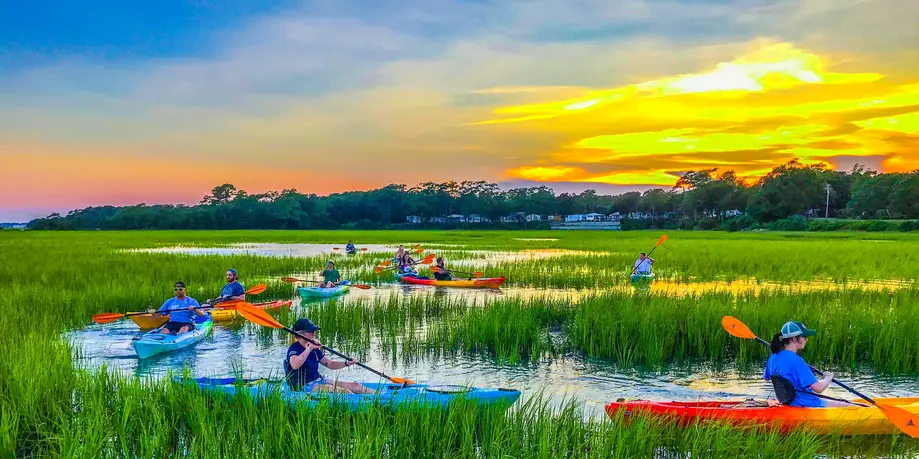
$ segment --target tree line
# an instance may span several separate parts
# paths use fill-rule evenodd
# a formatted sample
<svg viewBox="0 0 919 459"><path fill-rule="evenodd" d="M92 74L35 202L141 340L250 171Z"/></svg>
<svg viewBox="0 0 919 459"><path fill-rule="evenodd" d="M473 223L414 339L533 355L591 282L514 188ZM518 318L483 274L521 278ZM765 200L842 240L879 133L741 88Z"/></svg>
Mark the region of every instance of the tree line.
<svg viewBox="0 0 919 459"><path fill-rule="evenodd" d="M499 227L501 217L514 213L562 216L581 213L622 214L623 228L666 227L709 229L740 229L767 225L781 226L789 223L796 227L807 217L880 220L919 218L919 171L904 173L876 173L857 165L850 171L829 170L823 164L805 165L796 159L775 168L752 184L747 183L731 170L708 169L686 172L670 190L660 189L614 195L598 195L595 190L556 194L547 186L520 188L502 191L497 184L480 181L422 183L412 187L396 183L371 191L356 191L320 196L289 189L252 195L229 184L219 185L196 206L168 205L96 206L72 211L64 216L56 214L30 222L29 228L46 230L69 229L285 229L392 228L407 226L406 217L417 216L427 220L454 214L483 216Z"/></svg>

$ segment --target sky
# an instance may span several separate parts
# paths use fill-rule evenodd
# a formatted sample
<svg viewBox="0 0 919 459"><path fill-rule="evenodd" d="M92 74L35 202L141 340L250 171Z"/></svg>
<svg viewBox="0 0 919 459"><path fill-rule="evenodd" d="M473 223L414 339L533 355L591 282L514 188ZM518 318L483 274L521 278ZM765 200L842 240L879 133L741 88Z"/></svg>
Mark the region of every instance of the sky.
<svg viewBox="0 0 919 459"><path fill-rule="evenodd" d="M531 0L394 0L389 2L209 0L0 2L0 221L19 221L96 204L197 203L212 187L229 182L252 193L291 188L318 194L433 181L487 180L508 187L546 184L559 192L593 188L603 193L672 186L685 171L712 168L733 170L750 181L792 158L848 171L856 162L883 172L919 169L919 2L908 0Z"/></svg>

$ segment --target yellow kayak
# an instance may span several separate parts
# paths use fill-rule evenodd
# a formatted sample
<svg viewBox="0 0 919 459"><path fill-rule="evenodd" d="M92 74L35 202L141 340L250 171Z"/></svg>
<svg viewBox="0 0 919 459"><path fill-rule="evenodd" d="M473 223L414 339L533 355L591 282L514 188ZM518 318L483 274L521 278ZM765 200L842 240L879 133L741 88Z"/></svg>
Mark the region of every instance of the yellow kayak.
<svg viewBox="0 0 919 459"><path fill-rule="evenodd" d="M155 318L148 314L137 315L129 316L140 329L152 329L160 327L168 321L169 316ZM211 316L214 321L229 321L235 319L238 311L231 309L214 308L209 310ZM292 300L280 300L278 301L265 302L253 304L255 306L263 309L272 310L284 307L290 307Z"/></svg>

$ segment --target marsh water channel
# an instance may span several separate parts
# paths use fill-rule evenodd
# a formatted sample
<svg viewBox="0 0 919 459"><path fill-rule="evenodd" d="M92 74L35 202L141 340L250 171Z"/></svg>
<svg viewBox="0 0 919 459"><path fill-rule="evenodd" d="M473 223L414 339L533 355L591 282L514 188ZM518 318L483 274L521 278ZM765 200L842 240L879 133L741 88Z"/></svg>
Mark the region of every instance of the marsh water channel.
<svg viewBox="0 0 919 459"><path fill-rule="evenodd" d="M366 364L390 374L432 384L464 384L482 387L503 387L523 390L524 398L543 392L556 404L573 397L583 402L590 413L602 416L604 404L617 398L663 400L680 400L762 398L771 394L771 385L762 379L762 364L745 364L700 362L675 364L656 367L620 367L607 361L588 359L576 352L510 363L482 355L393 351L380 330L359 343L344 342L340 337L324 341L360 357ZM144 332L128 319L104 325L93 325L67 334L77 349L78 364L85 368L102 368L140 377L164 377L181 372L185 366L196 377L225 377L237 375L254 378L281 378L282 362L291 339L281 333L270 333L238 316L233 322L216 322L212 334L194 346L175 352L143 360L138 359L131 345L131 340ZM406 298L430 296L434 300L469 302L479 306L491 299L502 297L563 297L575 299L583 293L574 289L545 289L506 287L499 290L469 290L393 284L375 285L369 290L352 289L345 297L317 302L301 302L297 296L289 312L283 311L280 320L289 323L320 308L352 303L367 304L389 301L395 297ZM328 256L335 246L314 244L251 244L224 248L178 248L156 249L160 252L233 256L240 254L295 257ZM837 377L869 395L882 394L887 397L919 395L919 381L912 377L877 376L867 367L854 372L837 372ZM764 288L763 282L685 283L655 281L652 289L661 288L676 292L695 292L721 288L733 291L753 291ZM377 376L356 367L335 372L321 367L320 371L332 379L377 381ZM785 285L789 289L843 288L837 285L813 282L809 285ZM832 386L828 395L851 398L849 394ZM426 326L422 325L402 333L425 333ZM370 249L384 254L394 247L381 246ZM559 252L539 254L513 255L550 257Z"/></svg>

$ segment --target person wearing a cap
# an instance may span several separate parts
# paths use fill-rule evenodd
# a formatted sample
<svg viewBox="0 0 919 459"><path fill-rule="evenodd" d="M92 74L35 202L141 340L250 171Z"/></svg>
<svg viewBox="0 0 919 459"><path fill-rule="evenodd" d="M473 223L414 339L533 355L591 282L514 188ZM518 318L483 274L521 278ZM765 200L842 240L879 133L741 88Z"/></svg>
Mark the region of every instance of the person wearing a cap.
<svg viewBox="0 0 919 459"><path fill-rule="evenodd" d="M831 372L825 372L822 379L818 379L803 358L796 353L805 348L808 337L816 335L815 331L806 327L802 322L791 321L784 324L780 332L774 335L770 345L772 354L767 361L763 376L767 380L771 380L773 375L784 377L791 383L795 390L795 396L790 406L808 407L847 406L843 403L819 398L812 393L822 393L830 384L834 376Z"/></svg>
<svg viewBox="0 0 919 459"><path fill-rule="evenodd" d="M321 288L331 288L337 286L341 281L341 276L339 272L335 267L334 261L330 260L326 263L326 267L320 274L323 279L319 286Z"/></svg>
<svg viewBox="0 0 919 459"><path fill-rule="evenodd" d="M193 330L195 326L193 314L203 317L207 316L200 308L198 302L194 299L186 295L186 284L182 281L177 281L174 285L175 296L165 301L161 307L157 310L151 309L148 312L154 317L169 316L169 321L161 328L160 333L176 335Z"/></svg>
<svg viewBox="0 0 919 459"><path fill-rule="evenodd" d="M357 362L353 359L347 362L331 361L322 350L321 344L314 334L321 328L306 318L300 318L292 329L310 340L294 334L296 342L289 347L284 363L284 367L287 381L291 389L306 392L319 391L345 393L375 393L373 390L357 382L332 381L319 374L317 367L321 364L332 370L336 370L351 366Z"/></svg>
<svg viewBox="0 0 919 459"><path fill-rule="evenodd" d="M219 297L213 300L209 300L204 306L211 306L218 303L234 299L245 301L246 296L244 287L238 280L238 274L235 268L231 268L226 271L226 276L227 282L222 289Z"/></svg>

